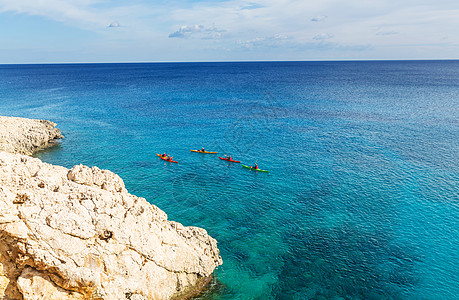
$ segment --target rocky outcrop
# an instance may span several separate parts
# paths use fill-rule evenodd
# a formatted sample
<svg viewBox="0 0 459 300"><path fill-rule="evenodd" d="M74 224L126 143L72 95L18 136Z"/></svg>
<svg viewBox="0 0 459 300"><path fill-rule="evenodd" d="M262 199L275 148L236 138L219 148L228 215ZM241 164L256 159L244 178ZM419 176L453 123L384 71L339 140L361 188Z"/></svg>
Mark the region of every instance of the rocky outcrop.
<svg viewBox="0 0 459 300"><path fill-rule="evenodd" d="M56 124L46 120L40 120L12 117L0 116L0 151L6 151L12 153L16 153L30 155L36 151L49 146L55 139L59 139L63 137L59 129L55 128Z"/></svg>
<svg viewBox="0 0 459 300"><path fill-rule="evenodd" d="M185 227L179 223L167 220L167 215L157 207L140 198L128 193L121 178L110 171L78 165L70 169L45 163L36 158L23 155L0 152L0 299L160 299L187 298L208 281L214 269L222 262L216 242L203 228Z"/></svg>

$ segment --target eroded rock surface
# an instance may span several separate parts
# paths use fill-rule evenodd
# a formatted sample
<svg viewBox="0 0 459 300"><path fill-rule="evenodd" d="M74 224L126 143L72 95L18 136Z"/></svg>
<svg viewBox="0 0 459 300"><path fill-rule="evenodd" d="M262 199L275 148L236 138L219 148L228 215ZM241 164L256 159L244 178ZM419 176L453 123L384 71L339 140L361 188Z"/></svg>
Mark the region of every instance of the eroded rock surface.
<svg viewBox="0 0 459 300"><path fill-rule="evenodd" d="M55 123L45 120L25 119L27 118L10 117L0 116L0 151L6 151L12 153L17 153L29 155L40 149L47 147L53 140L63 138L61 131L57 128Z"/></svg>
<svg viewBox="0 0 459 300"><path fill-rule="evenodd" d="M157 207L140 198L128 193L121 178L110 171L78 165L70 169L45 163L36 158L0 151L0 299L160 299L185 298L198 286L203 286L217 266L222 262L216 242L203 228L185 227L179 223L167 220L167 215Z"/></svg>

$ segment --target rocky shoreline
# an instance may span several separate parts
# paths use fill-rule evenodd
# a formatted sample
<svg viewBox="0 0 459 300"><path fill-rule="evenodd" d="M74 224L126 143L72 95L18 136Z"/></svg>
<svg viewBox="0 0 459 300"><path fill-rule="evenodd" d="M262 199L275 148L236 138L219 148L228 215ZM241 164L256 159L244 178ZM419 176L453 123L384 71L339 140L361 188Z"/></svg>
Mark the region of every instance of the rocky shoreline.
<svg viewBox="0 0 459 300"><path fill-rule="evenodd" d="M79 165L70 169L45 163L38 159L26 155L43 148L62 136L54 123L48 121L17 118L0 117L0 299L186 299L198 293L209 280L214 269L222 263L216 240L209 236L205 230L197 227L185 227L179 223L167 220L167 215L157 207L148 203L145 199L129 194L119 176L107 170Z"/></svg>
<svg viewBox="0 0 459 300"><path fill-rule="evenodd" d="M30 155L39 150L54 144L54 141L63 137L60 130L57 128L55 123L45 120L25 119L27 118L10 117L0 116L0 151Z"/></svg>

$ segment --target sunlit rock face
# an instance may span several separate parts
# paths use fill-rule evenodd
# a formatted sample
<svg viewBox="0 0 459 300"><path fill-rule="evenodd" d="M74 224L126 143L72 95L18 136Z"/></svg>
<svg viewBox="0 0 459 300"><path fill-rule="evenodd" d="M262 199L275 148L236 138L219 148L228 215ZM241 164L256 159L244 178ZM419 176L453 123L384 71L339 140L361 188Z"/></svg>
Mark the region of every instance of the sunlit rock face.
<svg viewBox="0 0 459 300"><path fill-rule="evenodd" d="M0 152L0 299L156 299L187 298L204 286L215 268L222 263L216 241L203 229L195 227L185 227L179 223L167 220L167 215L157 207L148 203L145 199L129 194L119 176L107 170L79 165L70 169L45 163L38 159L19 154ZM17 144L22 149L25 143L21 141ZM31 131L27 130L23 138L27 138ZM43 130L35 130L41 135Z"/></svg>

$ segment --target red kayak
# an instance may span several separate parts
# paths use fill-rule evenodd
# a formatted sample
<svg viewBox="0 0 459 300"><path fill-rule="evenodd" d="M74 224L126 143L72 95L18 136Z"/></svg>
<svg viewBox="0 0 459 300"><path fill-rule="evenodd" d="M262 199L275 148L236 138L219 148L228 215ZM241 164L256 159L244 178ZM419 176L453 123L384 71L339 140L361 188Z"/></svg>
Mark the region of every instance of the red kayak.
<svg viewBox="0 0 459 300"><path fill-rule="evenodd" d="M225 158L219 157L219 159L228 161L238 163L242 162L241 161L237 161L229 158Z"/></svg>
<svg viewBox="0 0 459 300"><path fill-rule="evenodd" d="M157 153L155 154L163 160L174 163L178 163L178 161L169 160L171 159L167 156L164 157L163 155Z"/></svg>
<svg viewBox="0 0 459 300"><path fill-rule="evenodd" d="M160 156L160 157L162 160L174 163L178 163L178 161L174 161L172 160L168 157L164 157Z"/></svg>

